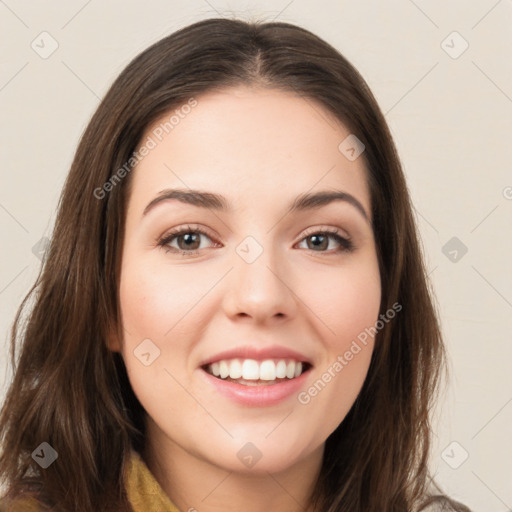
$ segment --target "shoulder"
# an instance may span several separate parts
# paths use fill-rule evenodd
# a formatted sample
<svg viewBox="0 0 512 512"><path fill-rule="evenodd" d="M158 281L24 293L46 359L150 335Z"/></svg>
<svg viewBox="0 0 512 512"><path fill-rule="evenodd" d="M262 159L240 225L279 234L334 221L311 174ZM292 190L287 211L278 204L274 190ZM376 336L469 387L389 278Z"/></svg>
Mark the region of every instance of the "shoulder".
<svg viewBox="0 0 512 512"><path fill-rule="evenodd" d="M472 512L469 508L463 504L451 498L444 492L436 481L432 477L428 486L422 503L417 512Z"/></svg>

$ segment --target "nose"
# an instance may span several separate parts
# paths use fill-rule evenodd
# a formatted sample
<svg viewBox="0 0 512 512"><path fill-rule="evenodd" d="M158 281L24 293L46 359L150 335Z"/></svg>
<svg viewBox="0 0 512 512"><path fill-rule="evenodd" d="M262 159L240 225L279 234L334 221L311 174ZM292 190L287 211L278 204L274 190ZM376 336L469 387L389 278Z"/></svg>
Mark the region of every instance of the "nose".
<svg viewBox="0 0 512 512"><path fill-rule="evenodd" d="M248 317L258 323L264 323L272 321L283 321L287 318L293 317L297 309L298 297L293 289L294 285L291 269L287 267L284 255L279 255L266 244L261 244L262 252L254 261L235 251L233 257L233 270L228 274L226 282L226 290L223 300L223 307L227 315L231 318Z"/></svg>

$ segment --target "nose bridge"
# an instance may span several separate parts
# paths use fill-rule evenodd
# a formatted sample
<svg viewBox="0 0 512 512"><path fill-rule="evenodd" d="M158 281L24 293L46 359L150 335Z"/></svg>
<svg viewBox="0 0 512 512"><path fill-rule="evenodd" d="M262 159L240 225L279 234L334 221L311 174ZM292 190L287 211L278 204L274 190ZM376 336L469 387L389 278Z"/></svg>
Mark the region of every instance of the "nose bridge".
<svg viewBox="0 0 512 512"><path fill-rule="evenodd" d="M290 315L293 307L293 294L287 285L284 254L279 254L279 249L273 241L272 232L264 234L248 235L235 247L233 263L234 268L230 278L229 289L226 295L226 308L229 315L243 314L262 319L278 315Z"/></svg>

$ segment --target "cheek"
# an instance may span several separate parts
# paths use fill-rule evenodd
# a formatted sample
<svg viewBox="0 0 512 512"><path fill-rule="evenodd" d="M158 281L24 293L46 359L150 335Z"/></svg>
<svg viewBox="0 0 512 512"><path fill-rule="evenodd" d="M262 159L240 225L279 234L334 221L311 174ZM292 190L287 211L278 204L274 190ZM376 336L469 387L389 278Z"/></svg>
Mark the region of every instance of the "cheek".
<svg viewBox="0 0 512 512"><path fill-rule="evenodd" d="M379 314L381 295L380 275L376 264L348 266L335 273L328 274L320 280L316 280L315 291L308 301L308 305L319 318L326 329L326 333L323 337L328 346L329 353L347 350L353 340L376 322Z"/></svg>
<svg viewBox="0 0 512 512"><path fill-rule="evenodd" d="M189 349L187 341L193 333L187 334L187 312L198 299L199 290L194 290L193 281L186 283L185 272L166 272L143 259L129 261L124 262L121 276L120 293L121 315L123 326L123 356L132 386L143 404L147 401L139 394L148 394L149 402L154 401L156 395L153 390L162 388L162 382L169 378L165 370L173 373L177 360L183 360ZM172 350L169 349L172 341Z"/></svg>
<svg viewBox="0 0 512 512"><path fill-rule="evenodd" d="M345 286L333 293L332 300L338 305L332 312L332 317L330 317L334 332L336 333L334 343L338 351L347 350L351 344L351 342L359 337L364 337L364 333L368 333L368 328L374 325L378 317L379 312L381 295L379 282L377 276L376 280L368 282L365 280L349 283L345 283Z"/></svg>
<svg viewBox="0 0 512 512"><path fill-rule="evenodd" d="M317 369L315 378L299 397L299 402L305 406L309 413L312 423L317 424L321 423L325 436L329 435L342 421L352 406L358 395L366 377L374 347L374 328L379 316L381 293L380 277L376 261L372 259L370 263L347 267L317 282L316 293L311 296L308 305L321 320L325 357Z"/></svg>
<svg viewBox="0 0 512 512"><path fill-rule="evenodd" d="M188 321L193 317L186 315L205 292L195 282L189 272L175 268L173 272L142 257L138 259L126 259L123 264L120 287L120 298L122 319L124 330L123 357L131 385L136 396L151 417L160 417L165 410L185 410L190 398L176 382L173 375L187 388L190 386L187 375L182 373L183 365L190 351L190 340L195 338ZM173 422L166 414L166 421Z"/></svg>
<svg viewBox="0 0 512 512"><path fill-rule="evenodd" d="M183 269L175 269L171 272L150 264L131 265L128 263L124 269L121 279L120 294L121 309L124 326L132 337L149 338L162 341L171 335L175 335L181 324L186 323L185 315L200 299L204 293L204 289L190 273Z"/></svg>

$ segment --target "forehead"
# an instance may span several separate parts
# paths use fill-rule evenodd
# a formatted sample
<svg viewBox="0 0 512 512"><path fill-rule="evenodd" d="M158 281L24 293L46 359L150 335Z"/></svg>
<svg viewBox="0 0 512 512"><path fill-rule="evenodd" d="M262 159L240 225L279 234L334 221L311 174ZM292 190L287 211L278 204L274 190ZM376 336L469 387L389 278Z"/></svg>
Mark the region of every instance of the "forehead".
<svg viewBox="0 0 512 512"><path fill-rule="evenodd" d="M131 203L141 212L154 195L167 188L191 188L211 191L226 195L237 209L243 207L249 202L254 205L295 196L317 188L342 190L357 196L367 211L371 211L363 157L350 162L339 150L340 143L350 135L349 130L317 101L287 91L240 86L204 94L174 107L146 129L140 144L152 147L136 166L133 175Z"/></svg>

